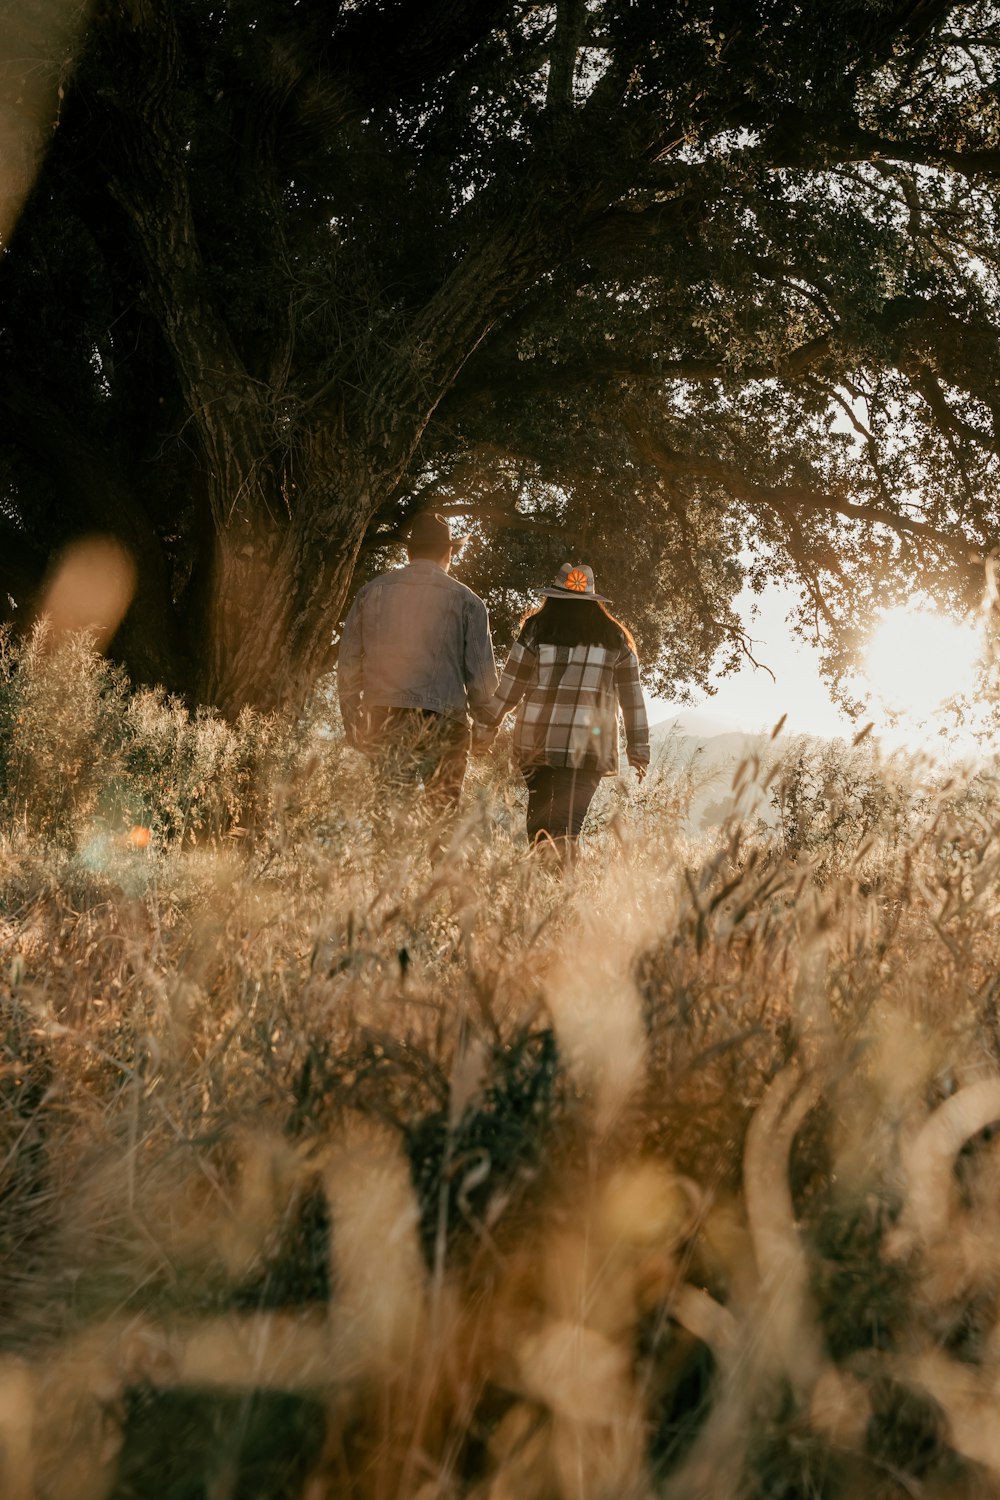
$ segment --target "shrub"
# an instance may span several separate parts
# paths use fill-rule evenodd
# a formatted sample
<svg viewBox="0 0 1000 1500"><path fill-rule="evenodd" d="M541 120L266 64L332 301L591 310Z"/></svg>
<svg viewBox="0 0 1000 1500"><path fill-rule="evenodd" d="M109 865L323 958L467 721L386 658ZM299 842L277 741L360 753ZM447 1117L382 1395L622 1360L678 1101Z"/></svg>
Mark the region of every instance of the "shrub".
<svg viewBox="0 0 1000 1500"><path fill-rule="evenodd" d="M699 841L684 831L686 780L671 774L606 787L579 863L565 874L527 856L514 784L497 761L472 768L465 809L436 856L418 803L389 806L368 766L325 725L246 714L234 725L128 685L80 640L54 652L40 636L16 649L5 640L0 689L0 1029L1 1288L7 1356L0 1356L0 1447L16 1456L29 1428L39 1493L302 1496L495 1496L818 1494L996 1495L1000 1466L989 1423L1000 1277L997 1149L990 1110L1000 1111L1000 818L991 778L909 786L868 757L798 749L776 778L782 823L771 830L738 818ZM154 832L148 849L113 840L136 822Z"/></svg>
<svg viewBox="0 0 1000 1500"><path fill-rule="evenodd" d="M95 650L86 635L53 642L43 623L24 642L14 642L8 632L0 636L0 826L8 835L71 848L102 835L145 847L144 830L155 845L197 840L215 842L228 835L264 836L285 842L304 837L330 817L343 760L340 741L309 726L245 709L233 725L205 708L191 712L179 699L149 688L132 692L125 677Z"/></svg>

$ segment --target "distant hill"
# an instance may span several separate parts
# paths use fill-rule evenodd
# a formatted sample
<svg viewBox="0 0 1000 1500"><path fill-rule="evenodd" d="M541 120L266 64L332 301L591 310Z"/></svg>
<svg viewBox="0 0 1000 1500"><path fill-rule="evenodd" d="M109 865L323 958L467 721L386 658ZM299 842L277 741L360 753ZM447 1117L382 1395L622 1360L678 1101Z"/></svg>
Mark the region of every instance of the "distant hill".
<svg viewBox="0 0 1000 1500"><path fill-rule="evenodd" d="M762 762L768 762L792 743L792 737L783 734L773 741L769 733L749 734L736 729L705 733L698 732L687 717L680 716L651 726L650 735L653 765L689 772L695 785L688 825L696 833L721 825L732 815L736 807L733 784L736 769L751 756L758 756ZM764 793L752 808L753 815L769 821L773 815L768 795ZM702 721L707 729L712 722L705 715ZM744 803L743 812L751 812L751 806Z"/></svg>

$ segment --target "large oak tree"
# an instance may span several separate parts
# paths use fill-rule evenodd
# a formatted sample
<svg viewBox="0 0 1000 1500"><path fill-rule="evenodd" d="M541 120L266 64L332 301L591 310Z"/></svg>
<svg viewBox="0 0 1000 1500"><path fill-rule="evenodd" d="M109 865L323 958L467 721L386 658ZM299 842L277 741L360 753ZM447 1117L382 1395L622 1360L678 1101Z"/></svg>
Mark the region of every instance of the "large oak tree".
<svg viewBox="0 0 1000 1500"><path fill-rule="evenodd" d="M997 6L919 0L583 0L103 0L93 14L41 171L0 269L0 582L21 604L50 552L80 530L113 532L135 555L141 587L117 643L133 671L217 704L298 707L331 659L331 638L352 587L422 505L454 512L475 527L461 575L487 595L502 625L525 590L572 551L592 559L665 685L702 679L719 648L749 649L732 602L744 583L791 577L835 667L864 608L919 587L957 603L975 598L1000 535L1000 309L996 185L1000 167Z"/></svg>

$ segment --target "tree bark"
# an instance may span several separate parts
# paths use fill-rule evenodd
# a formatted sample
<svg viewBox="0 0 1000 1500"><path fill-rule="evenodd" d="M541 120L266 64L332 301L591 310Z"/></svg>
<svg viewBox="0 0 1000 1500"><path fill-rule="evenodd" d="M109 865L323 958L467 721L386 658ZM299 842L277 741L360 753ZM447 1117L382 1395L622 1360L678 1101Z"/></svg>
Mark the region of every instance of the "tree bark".
<svg viewBox="0 0 1000 1500"><path fill-rule="evenodd" d="M300 712L318 678L333 666L333 635L371 513L363 477L341 486L340 524L320 528L266 515L251 521L242 516L216 534L203 645L196 682L196 695L233 718L247 703L262 711Z"/></svg>
<svg viewBox="0 0 1000 1500"><path fill-rule="evenodd" d="M134 234L144 262L150 306L160 324L201 450L203 515L212 538L212 558L195 593L188 629L197 662L193 693L233 716L245 703L263 709L300 710L318 674L331 664L331 638L366 530L395 492L441 399L496 320L538 276L559 262L589 217L605 208L611 188L581 170L554 190L547 179L528 180L514 205L501 193L470 208L467 249L422 307L412 309L407 323L358 391L351 375L306 399L293 399L293 384L269 387L252 377L213 293L202 255L190 193L182 111L177 103L179 48L173 13L164 0L134 0L117 42L136 63L120 95L128 131L109 185Z"/></svg>

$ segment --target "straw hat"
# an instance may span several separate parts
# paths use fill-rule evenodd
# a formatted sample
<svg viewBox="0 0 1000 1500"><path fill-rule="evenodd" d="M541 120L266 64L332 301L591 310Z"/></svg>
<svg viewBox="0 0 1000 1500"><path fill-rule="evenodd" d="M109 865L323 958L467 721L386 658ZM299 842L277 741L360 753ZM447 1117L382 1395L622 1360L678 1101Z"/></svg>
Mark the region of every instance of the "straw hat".
<svg viewBox="0 0 1000 1500"><path fill-rule="evenodd" d="M540 590L544 597L584 600L590 600L596 602L608 602L606 597L596 593L594 575L593 571L588 565L564 563L550 586Z"/></svg>

